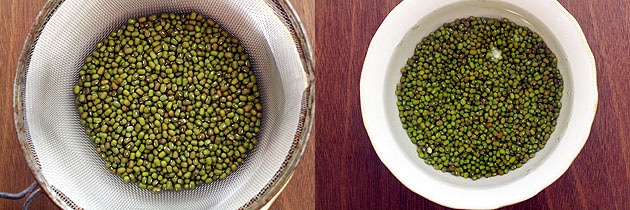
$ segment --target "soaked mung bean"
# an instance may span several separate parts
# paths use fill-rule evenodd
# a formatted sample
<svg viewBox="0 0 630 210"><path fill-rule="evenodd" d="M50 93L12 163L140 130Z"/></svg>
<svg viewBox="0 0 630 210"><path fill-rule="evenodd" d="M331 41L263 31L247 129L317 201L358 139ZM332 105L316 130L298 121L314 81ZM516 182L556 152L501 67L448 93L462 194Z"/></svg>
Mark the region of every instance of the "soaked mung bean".
<svg viewBox="0 0 630 210"><path fill-rule="evenodd" d="M417 45L413 54L401 70L402 75L395 91L400 119L412 143L416 145L418 156L435 169L473 180L505 174L522 166L544 147L554 130L560 110L563 85L562 77L557 67L557 58L537 33L506 19L497 19L481 17L468 17L446 23L422 39Z"/></svg>

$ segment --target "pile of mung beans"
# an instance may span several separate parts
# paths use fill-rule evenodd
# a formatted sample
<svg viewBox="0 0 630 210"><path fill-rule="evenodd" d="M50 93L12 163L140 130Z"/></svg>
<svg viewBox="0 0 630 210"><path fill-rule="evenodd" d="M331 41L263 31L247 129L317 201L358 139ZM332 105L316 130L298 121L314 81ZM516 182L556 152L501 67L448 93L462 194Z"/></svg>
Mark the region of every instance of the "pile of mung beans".
<svg viewBox="0 0 630 210"><path fill-rule="evenodd" d="M194 189L198 185L225 178L236 170L256 144L262 115L262 107L255 74L251 67L249 56L237 38L233 37L214 21L193 12L186 14L165 13L130 19L96 45L96 49L86 58L74 91L82 124L108 169L126 182L137 183L138 187L158 193L164 190Z"/></svg>
<svg viewBox="0 0 630 210"><path fill-rule="evenodd" d="M418 156L435 169L473 180L505 174L522 166L544 147L555 127L561 106L563 83L562 77L557 67L557 58L538 34L507 19L497 19L481 17L468 17L446 23L422 39L417 45L414 53L401 70L402 75L395 91L400 120L412 143L416 145Z"/></svg>

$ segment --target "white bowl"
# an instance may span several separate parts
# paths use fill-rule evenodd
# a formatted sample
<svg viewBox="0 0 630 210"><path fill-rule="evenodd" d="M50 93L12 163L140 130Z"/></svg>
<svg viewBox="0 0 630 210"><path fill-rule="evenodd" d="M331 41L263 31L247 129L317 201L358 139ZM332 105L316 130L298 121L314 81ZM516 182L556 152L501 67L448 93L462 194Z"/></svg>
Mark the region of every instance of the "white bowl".
<svg viewBox="0 0 630 210"><path fill-rule="evenodd" d="M550 0L532 0L528 1L508 0L405 0L398 5L386 18L375 34L370 45L364 62L360 85L362 115L364 124L376 152L381 160L397 179L412 191L439 204L454 208L480 209L495 208L520 202L534 196L559 178L568 168L587 140L596 109L597 101L596 70L594 59L581 29L576 21L558 2ZM444 23L471 16L481 16L497 18L506 18L520 25L525 26L538 33L558 58L558 66L564 81L562 106L555 131L545 146L536 156L521 167L504 175L480 179L475 181L459 177L433 169L417 156L416 147L410 140L400 122L396 102L395 90L401 76L400 70L413 52L416 45L419 41Z"/></svg>

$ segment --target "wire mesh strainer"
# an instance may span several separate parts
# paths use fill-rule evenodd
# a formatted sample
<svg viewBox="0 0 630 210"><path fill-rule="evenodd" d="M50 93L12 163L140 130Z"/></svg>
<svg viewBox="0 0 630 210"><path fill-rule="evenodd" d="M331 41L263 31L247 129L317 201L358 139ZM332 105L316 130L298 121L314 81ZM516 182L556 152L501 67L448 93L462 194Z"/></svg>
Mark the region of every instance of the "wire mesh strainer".
<svg viewBox="0 0 630 210"><path fill-rule="evenodd" d="M18 65L14 93L14 105L17 133L28 163L42 188L56 204L63 208L82 209L220 209L259 208L268 202L288 180L302 153L307 140L312 123L314 89L313 58L301 25L290 4L281 0L143 0L114 0L102 1L80 0L59 0L48 2L38 17L27 39ZM157 194L139 188L134 184L127 184L119 177L110 173L97 153L80 123L72 90L78 79L78 72L86 56L93 51L96 44L129 18L164 12L181 13L195 11L215 20L240 40L250 55L258 80L264 108L259 143L240 167L226 179L180 192L168 191Z"/></svg>

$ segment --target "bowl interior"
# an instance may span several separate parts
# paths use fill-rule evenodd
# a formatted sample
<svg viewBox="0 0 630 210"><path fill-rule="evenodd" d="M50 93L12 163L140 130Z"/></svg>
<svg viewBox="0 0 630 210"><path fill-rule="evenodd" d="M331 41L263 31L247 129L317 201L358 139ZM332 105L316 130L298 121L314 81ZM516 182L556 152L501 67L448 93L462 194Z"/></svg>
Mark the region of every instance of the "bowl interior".
<svg viewBox="0 0 630 210"><path fill-rule="evenodd" d="M525 1L507 0L488 0L480 1L464 0L420 1L408 0L400 3L387 17L374 35L366 56L361 77L361 104L363 121L373 146L380 159L398 180L415 193L440 204L455 208L496 208L524 200L535 195L562 175L582 148L588 136L597 104L597 91L594 59L582 32L574 18L557 2L542 0ZM419 158L414 145L403 128L398 113L395 90L401 76L400 70L412 55L417 44L424 37L445 23L472 16L479 16L495 18L506 18L539 34L558 59L558 67L564 82L562 106L555 130L543 149L536 153L534 157L521 167L504 175L478 179L474 181L436 170Z"/></svg>
<svg viewBox="0 0 630 210"><path fill-rule="evenodd" d="M310 83L292 31L288 29L280 12L263 1L218 1L196 0L173 1L159 0L133 1L116 0L106 1L69 0L56 3L36 36L30 55L23 79L17 85L22 87L22 94L26 140L45 188L54 200L60 201L60 205L74 208L105 209L234 209L258 202L266 203L266 193L275 181L280 180L290 160L300 153L293 153L303 137L305 108L304 98ZM84 58L94 50L96 44L129 18L165 12L182 13L196 11L208 18L213 18L229 32L240 39L249 54L256 73L262 97L261 102L264 108L258 144L241 166L226 179L199 186L195 189L180 192L168 191L157 194L141 189L137 185L124 183L121 178L109 173L80 123L72 89L76 82Z"/></svg>
<svg viewBox="0 0 630 210"><path fill-rule="evenodd" d="M419 170L447 184L454 185L458 187L476 189L494 187L510 182L523 176L534 168L539 167L541 161L545 159L555 149L560 138L566 131L568 118L567 113L571 111L573 100L572 94L573 86L571 82L572 73L567 64L566 54L551 31L539 19L528 12L514 5L504 2L495 2L491 4L477 1L466 1L456 4L447 5L430 13L418 21L404 36L391 55L384 83L383 104L386 114L388 127L393 131L394 142L399 149L404 152L405 158L409 161L415 162ZM519 25L528 27L533 31L539 33L547 45L556 55L558 59L558 67L565 82L562 100L563 104L556 128L544 148L536 154L536 156L521 167L502 176L497 176L489 178L484 178L474 181L451 175L434 169L419 158L414 145L403 128L399 118L396 103L397 99L394 93L401 77L400 68L404 67L407 59L413 55L416 45L423 38L443 24L464 17L477 16L495 18L507 18Z"/></svg>

